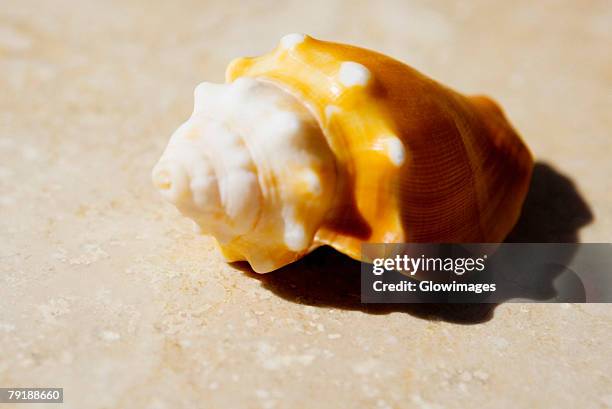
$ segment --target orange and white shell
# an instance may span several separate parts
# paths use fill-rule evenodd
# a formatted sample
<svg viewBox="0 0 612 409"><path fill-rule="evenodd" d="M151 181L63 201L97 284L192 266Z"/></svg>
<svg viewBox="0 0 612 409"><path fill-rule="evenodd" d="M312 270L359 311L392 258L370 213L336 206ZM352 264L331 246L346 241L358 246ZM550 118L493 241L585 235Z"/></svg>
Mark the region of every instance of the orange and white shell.
<svg viewBox="0 0 612 409"><path fill-rule="evenodd" d="M225 84L202 83L196 88L194 113L174 134L153 173L153 180L163 196L196 222L203 232L215 236L227 261L247 260L256 272L269 272L292 262L323 244L359 260L361 243L420 242L501 242L516 223L527 191L533 165L531 154L495 103L484 96L463 96L390 57L362 48L317 40L301 34L285 35L276 49L260 57L235 59L227 68Z"/></svg>

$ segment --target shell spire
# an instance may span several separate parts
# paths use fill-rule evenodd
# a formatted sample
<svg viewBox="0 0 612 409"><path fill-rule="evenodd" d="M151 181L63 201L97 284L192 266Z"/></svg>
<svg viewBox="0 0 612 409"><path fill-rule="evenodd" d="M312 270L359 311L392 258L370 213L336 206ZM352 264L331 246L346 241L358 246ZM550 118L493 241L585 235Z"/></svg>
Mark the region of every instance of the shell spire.
<svg viewBox="0 0 612 409"><path fill-rule="evenodd" d="M267 272L290 263L320 245L328 245L359 260L361 242L501 242L518 220L530 179L533 163L531 155L500 109L490 98L465 96L442 85L394 59L366 49L318 40L297 33L283 36L278 47L266 56L233 60L226 72L226 85L200 85L196 93L196 108L191 118L173 136L154 173L154 183L188 216L197 221L203 231L215 235L228 261L248 260L256 272ZM187 147L191 155L206 157L207 165L172 153ZM182 174L175 170L191 161ZM172 172L178 172L175 183L170 182ZM225 157L228 165L218 164Z"/></svg>

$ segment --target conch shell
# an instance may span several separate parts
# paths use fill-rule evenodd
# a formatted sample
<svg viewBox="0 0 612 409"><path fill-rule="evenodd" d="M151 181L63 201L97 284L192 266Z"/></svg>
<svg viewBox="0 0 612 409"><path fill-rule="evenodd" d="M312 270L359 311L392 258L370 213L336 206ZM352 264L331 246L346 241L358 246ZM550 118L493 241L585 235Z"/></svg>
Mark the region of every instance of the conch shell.
<svg viewBox="0 0 612 409"><path fill-rule="evenodd" d="M227 261L247 260L256 272L267 272L289 264L319 246L328 245L357 260L362 242L382 243L401 242L502 242L518 219L531 176L533 161L530 153L497 105L485 96L465 96L442 85L402 63L384 55L357 47L318 40L297 33L284 36L276 49L262 57L236 59L227 67L226 84L201 83L196 89L194 114L174 133L152 176L155 185L166 199L175 204L183 214L193 219L203 232L214 235Z"/></svg>

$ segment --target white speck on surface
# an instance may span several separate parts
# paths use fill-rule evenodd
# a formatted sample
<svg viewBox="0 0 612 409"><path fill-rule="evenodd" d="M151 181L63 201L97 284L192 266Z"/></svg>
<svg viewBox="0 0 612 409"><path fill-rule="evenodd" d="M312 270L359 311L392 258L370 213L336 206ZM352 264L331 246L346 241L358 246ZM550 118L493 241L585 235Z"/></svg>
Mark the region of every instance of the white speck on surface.
<svg viewBox="0 0 612 409"><path fill-rule="evenodd" d="M19 362L22 367L27 368L31 367L33 366L35 362L33 359L29 358L25 358Z"/></svg>
<svg viewBox="0 0 612 409"><path fill-rule="evenodd" d="M267 343L263 342L258 345L257 351L257 355L259 363L264 369L271 370L277 370L291 366L295 364L300 364L304 366L309 366L314 361L315 356L311 354L286 354L278 353L277 348Z"/></svg>
<svg viewBox="0 0 612 409"><path fill-rule="evenodd" d="M305 305L304 307L303 305L303 312L310 315L315 314L315 310L316 311L314 307L309 305Z"/></svg>
<svg viewBox="0 0 612 409"><path fill-rule="evenodd" d="M486 382L489 378L489 374L487 372L480 370L476 370L475 372L474 370L473 376L477 379L484 382L485 380Z"/></svg>
<svg viewBox="0 0 612 409"><path fill-rule="evenodd" d="M339 81L346 87L359 86L365 86L369 82L371 75L370 71L366 67L361 64L352 61L348 61L341 64L338 76Z"/></svg>
<svg viewBox="0 0 612 409"><path fill-rule="evenodd" d="M497 348L500 349L504 349L508 347L509 346L509 342L504 338L498 337L493 337L491 340L493 345Z"/></svg>
<svg viewBox="0 0 612 409"><path fill-rule="evenodd" d="M0 137L0 149L8 149L13 147L16 145L13 139L12 139L8 137Z"/></svg>
<svg viewBox="0 0 612 409"><path fill-rule="evenodd" d="M11 169L6 167L0 167L0 179L7 179L11 177L14 173L15 172Z"/></svg>
<svg viewBox="0 0 612 409"><path fill-rule="evenodd" d="M116 332L107 330L103 330L101 334L101 338L106 341L112 342L117 341L121 338L120 334Z"/></svg>
<svg viewBox="0 0 612 409"><path fill-rule="evenodd" d="M419 409L440 409L443 407L442 406L429 402L423 399L420 395L416 394L411 397L411 400L415 407Z"/></svg>
<svg viewBox="0 0 612 409"><path fill-rule="evenodd" d="M22 34L9 26L4 24L0 26L0 48L4 48L15 51L20 51L25 50L31 48L32 44L31 38L27 36Z"/></svg>
<svg viewBox="0 0 612 409"><path fill-rule="evenodd" d="M328 337L330 339L336 339L341 338L341 334L335 333L331 334L329 334Z"/></svg>
<svg viewBox="0 0 612 409"><path fill-rule="evenodd" d="M65 365L69 365L73 363L74 361L74 355L68 351L63 351L60 356L59 361L60 362Z"/></svg>
<svg viewBox="0 0 612 409"><path fill-rule="evenodd" d="M467 371L460 372L459 379L464 382L471 382L473 377L471 373Z"/></svg>
<svg viewBox="0 0 612 409"><path fill-rule="evenodd" d="M13 324L7 323L0 323L0 331L7 332L7 333L10 332L14 331L15 327Z"/></svg>
<svg viewBox="0 0 612 409"><path fill-rule="evenodd" d="M394 345L398 343L398 338L393 335L388 335L386 338L386 342L389 344Z"/></svg>
<svg viewBox="0 0 612 409"><path fill-rule="evenodd" d="M379 363L380 362L374 359L369 359L355 364L352 367L353 372L354 372L360 375L371 375L374 370L378 367Z"/></svg>
<svg viewBox="0 0 612 409"><path fill-rule="evenodd" d="M51 254L51 258L62 262L66 262L67 260L67 252L66 250L62 248L58 248L57 251Z"/></svg>
<svg viewBox="0 0 612 409"><path fill-rule="evenodd" d="M293 34L288 34L282 37L280 41L282 46L287 49L292 49L297 45L303 42L304 41L306 36L304 34L296 33L291 33Z"/></svg>
<svg viewBox="0 0 612 409"><path fill-rule="evenodd" d="M104 258L108 258L109 254L101 248L98 244L94 243L90 243L83 246L83 253L76 257L67 260L69 264L74 265L89 265Z"/></svg>
<svg viewBox="0 0 612 409"><path fill-rule="evenodd" d="M190 348L192 345L192 341L188 339L181 339L180 341L179 339L179 344L181 347L182 348L187 349L185 348Z"/></svg>
<svg viewBox="0 0 612 409"><path fill-rule="evenodd" d="M325 328L323 324L319 323L309 322L309 325L317 329L317 331L322 332L326 331L325 330Z"/></svg>
<svg viewBox="0 0 612 409"><path fill-rule="evenodd" d="M41 156L40 151L37 149L31 146L24 146L26 147L22 147L22 157L26 160L30 161L34 161L38 160Z"/></svg>
<svg viewBox="0 0 612 409"><path fill-rule="evenodd" d="M45 321L49 323L53 323L57 321L57 318L62 316L70 312L70 305L67 300L62 298L52 299L47 303L39 306L38 308L43 317Z"/></svg>
<svg viewBox="0 0 612 409"><path fill-rule="evenodd" d="M14 205L17 201L14 197L8 196L2 196L4 197L0 197L0 205L5 206L9 206Z"/></svg>
<svg viewBox="0 0 612 409"><path fill-rule="evenodd" d="M261 400L261 404L264 409L272 409L277 406L277 400L271 398L272 392L271 394L268 390L262 389L256 389L255 391L255 395Z"/></svg>
<svg viewBox="0 0 612 409"><path fill-rule="evenodd" d="M376 408L381 409L392 409L392 406L384 400L382 399L378 399L376 402Z"/></svg>
<svg viewBox="0 0 612 409"><path fill-rule="evenodd" d="M369 398L373 398L379 395L380 393L380 389L367 382L363 382L361 386L361 389L364 395Z"/></svg>

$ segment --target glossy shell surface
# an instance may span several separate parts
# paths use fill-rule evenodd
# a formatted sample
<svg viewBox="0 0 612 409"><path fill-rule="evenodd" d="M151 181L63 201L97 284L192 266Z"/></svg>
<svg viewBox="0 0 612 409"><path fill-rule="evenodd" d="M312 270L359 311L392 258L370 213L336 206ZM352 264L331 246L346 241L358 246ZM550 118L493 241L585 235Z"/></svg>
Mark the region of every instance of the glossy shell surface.
<svg viewBox="0 0 612 409"><path fill-rule="evenodd" d="M227 69L226 80L231 82L243 76L271 82L288 91L303 103L316 118L335 157L337 173L334 201L325 219L317 229L311 249L323 244L328 244L351 257L359 259L361 242L502 242L518 219L530 180L533 162L529 151L495 102L485 96L465 96L427 77L405 64L376 52L357 47L318 40L298 33L283 38L275 50L260 57L236 59Z"/></svg>

